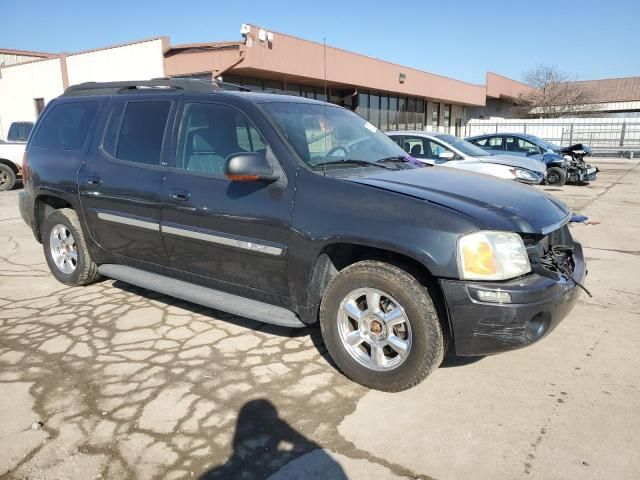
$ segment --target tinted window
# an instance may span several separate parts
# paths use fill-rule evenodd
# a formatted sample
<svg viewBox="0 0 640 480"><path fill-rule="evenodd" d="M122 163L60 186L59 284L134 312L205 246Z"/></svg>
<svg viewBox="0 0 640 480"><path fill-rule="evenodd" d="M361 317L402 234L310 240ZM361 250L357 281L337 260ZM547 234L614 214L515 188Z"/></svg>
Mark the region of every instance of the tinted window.
<svg viewBox="0 0 640 480"><path fill-rule="evenodd" d="M69 150L75 151L81 148L87 136L89 127L98 109L98 104L94 102L84 102L80 103L68 103L56 105L52 109L46 116L37 131L31 145L35 147Z"/></svg>
<svg viewBox="0 0 640 480"><path fill-rule="evenodd" d="M26 141L33 127L33 123L23 122L16 122L11 124L10 128L8 133L7 140L12 141L22 142Z"/></svg>
<svg viewBox="0 0 640 480"><path fill-rule="evenodd" d="M230 154L245 152L254 152L266 154L267 147L265 141L254 126L243 114L228 106L204 103L190 103L185 107L180 134L177 163L178 167L190 171L223 176L225 160Z"/></svg>
<svg viewBox="0 0 640 480"><path fill-rule="evenodd" d="M489 137L487 144L489 148L502 150L504 147L503 137L491 137L490 139Z"/></svg>
<svg viewBox="0 0 640 480"><path fill-rule="evenodd" d="M116 145L118 134L122 121L122 117L126 103L122 103L115 106L110 114L109 118L103 139L102 148L105 152L114 157L116 156Z"/></svg>
<svg viewBox="0 0 640 480"><path fill-rule="evenodd" d="M171 103L166 101L141 101L127 103L124 112L119 133L115 147L116 158L137 163L158 165L160 161L163 138Z"/></svg>
<svg viewBox="0 0 640 480"><path fill-rule="evenodd" d="M521 138L513 137L506 137L506 146L508 151L519 153L527 153L532 150L538 151L537 147L532 143L528 141Z"/></svg>

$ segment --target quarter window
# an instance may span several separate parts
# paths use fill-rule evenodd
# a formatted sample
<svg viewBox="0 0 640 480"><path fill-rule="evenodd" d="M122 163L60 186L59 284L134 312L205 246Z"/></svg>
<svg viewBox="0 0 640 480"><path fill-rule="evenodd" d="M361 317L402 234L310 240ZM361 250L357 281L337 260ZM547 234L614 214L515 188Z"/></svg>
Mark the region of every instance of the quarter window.
<svg viewBox="0 0 640 480"><path fill-rule="evenodd" d="M81 149L87 136L89 127L98 109L98 104L95 102L80 102L76 103L67 103L56 105L45 117L43 123L38 129L32 142L32 146L44 148L76 151Z"/></svg>

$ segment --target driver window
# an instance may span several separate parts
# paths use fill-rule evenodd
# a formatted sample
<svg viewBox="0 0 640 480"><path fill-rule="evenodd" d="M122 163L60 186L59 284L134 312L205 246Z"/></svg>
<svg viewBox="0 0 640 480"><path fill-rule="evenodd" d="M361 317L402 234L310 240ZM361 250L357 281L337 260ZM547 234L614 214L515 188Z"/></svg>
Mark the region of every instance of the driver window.
<svg viewBox="0 0 640 480"><path fill-rule="evenodd" d="M267 145L263 138L252 124L243 114L228 106L208 103L190 103L185 106L181 127L176 166L188 171L208 174L216 176L223 176L225 163L228 156L236 153L251 152L267 154Z"/></svg>
<svg viewBox="0 0 640 480"><path fill-rule="evenodd" d="M510 137L506 137L507 151L526 154L533 149L537 152L537 147L532 143L528 141L521 138Z"/></svg>
<svg viewBox="0 0 640 480"><path fill-rule="evenodd" d="M430 158L426 155L426 151L424 143L424 139L420 137L405 137L402 147L408 154L415 158Z"/></svg>
<svg viewBox="0 0 640 480"><path fill-rule="evenodd" d="M437 143L431 140L426 140L428 145L427 152L427 158L433 159L435 160L439 159L440 154L444 152L449 152L453 153L452 151Z"/></svg>

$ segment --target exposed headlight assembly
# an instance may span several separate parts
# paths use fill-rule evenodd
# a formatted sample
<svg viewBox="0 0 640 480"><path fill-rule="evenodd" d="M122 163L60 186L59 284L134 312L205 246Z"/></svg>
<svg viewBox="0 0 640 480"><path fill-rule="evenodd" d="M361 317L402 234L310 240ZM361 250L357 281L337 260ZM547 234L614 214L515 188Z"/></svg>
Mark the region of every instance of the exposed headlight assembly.
<svg viewBox="0 0 640 480"><path fill-rule="evenodd" d="M530 272L531 268L525 246L522 239L518 234L511 232L487 231L478 231L458 238L457 253L458 268L461 279L470 280L507 280Z"/></svg>
<svg viewBox="0 0 640 480"><path fill-rule="evenodd" d="M515 175L515 178L527 181L534 182L540 182L542 179L535 173L528 170L517 168L511 169Z"/></svg>

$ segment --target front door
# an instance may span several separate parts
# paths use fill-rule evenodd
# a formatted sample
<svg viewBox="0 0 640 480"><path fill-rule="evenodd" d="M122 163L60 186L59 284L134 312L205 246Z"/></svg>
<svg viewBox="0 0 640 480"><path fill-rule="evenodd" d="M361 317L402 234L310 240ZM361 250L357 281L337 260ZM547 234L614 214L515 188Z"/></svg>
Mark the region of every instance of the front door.
<svg viewBox="0 0 640 480"><path fill-rule="evenodd" d="M223 175L225 160L230 154L242 152L256 152L264 154L272 163L276 172L280 170L276 159L263 137L249 119L235 107L219 103L203 102L186 102L183 108L182 120L176 145L175 166L168 172L163 188L162 230L167 251L172 268L200 277L193 280L230 292L246 287L271 294L288 295L286 266L290 228L290 218L294 192L293 180L288 183L285 178L274 183L230 181Z"/></svg>
<svg viewBox="0 0 640 480"><path fill-rule="evenodd" d="M506 154L532 158L532 159L539 160L543 159L539 148L531 142L523 138L519 137L505 136L506 143Z"/></svg>
<svg viewBox="0 0 640 480"><path fill-rule="evenodd" d="M162 164L163 147L169 143L169 122L177 104L177 97L171 94L155 95L145 93L143 100L133 94L118 98L108 107L103 131L95 138L87 160L79 172L79 192L89 232L94 241L107 251L135 259L160 264L167 263L160 230L161 200L161 189L166 169Z"/></svg>

